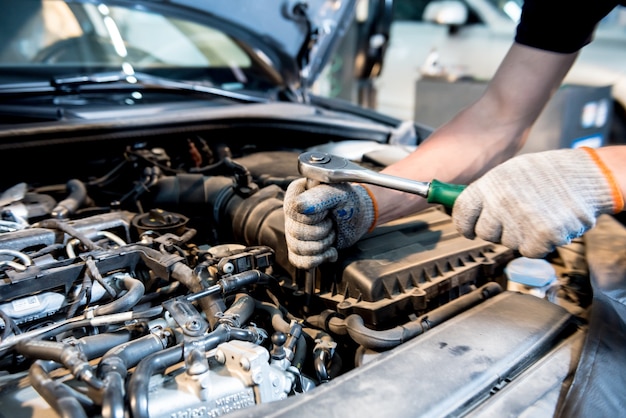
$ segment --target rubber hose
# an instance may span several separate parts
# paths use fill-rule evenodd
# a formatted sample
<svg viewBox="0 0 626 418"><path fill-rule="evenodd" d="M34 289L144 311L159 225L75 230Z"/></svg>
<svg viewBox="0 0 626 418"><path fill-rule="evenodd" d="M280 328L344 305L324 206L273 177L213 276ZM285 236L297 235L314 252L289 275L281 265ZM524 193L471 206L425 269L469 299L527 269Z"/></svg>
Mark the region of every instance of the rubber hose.
<svg viewBox="0 0 626 418"><path fill-rule="evenodd" d="M501 292L503 288L497 283L491 282L440 307L407 323L388 330L377 331L366 327L363 320L359 315L353 314L347 317L345 321L350 337L360 345L373 350L387 350L395 347L460 313L477 304Z"/></svg>
<svg viewBox="0 0 626 418"><path fill-rule="evenodd" d="M256 308L265 311L271 316L271 323L274 330L285 334L289 334L291 329L290 324L285 320L281 311L275 305L265 302L256 301ZM291 363L292 365L300 370L303 366L307 351L307 344L306 339L302 336L299 337L296 343L296 347Z"/></svg>
<svg viewBox="0 0 626 418"><path fill-rule="evenodd" d="M87 200L87 189L84 183L77 179L70 179L66 184L69 194L65 199L57 203L57 204L52 211L51 216L60 219L67 219L70 215L75 213L78 208Z"/></svg>
<svg viewBox="0 0 626 418"><path fill-rule="evenodd" d="M30 381L33 387L37 392L57 413L62 418L87 418L87 414L78 400L74 397L72 393L65 385L50 378L44 362L38 360L33 363L29 370L29 375Z"/></svg>
<svg viewBox="0 0 626 418"><path fill-rule="evenodd" d="M60 363L72 373L76 378L85 382L96 389L102 389L102 382L96 378L91 366L86 357L79 348L68 344L52 341L28 340L18 344L16 347L20 353L28 357L44 360L51 360Z"/></svg>
<svg viewBox="0 0 626 418"><path fill-rule="evenodd" d="M151 377L156 373L183 360L183 345L177 345L150 355L141 360L135 370L128 384L128 390L131 410L133 418L149 418L148 401L148 390Z"/></svg>
<svg viewBox="0 0 626 418"><path fill-rule="evenodd" d="M247 322L254 312L255 306L255 300L247 294L240 293L242 294L237 294L235 300L227 310L225 313L236 319L237 324L235 326L239 327Z"/></svg>
<svg viewBox="0 0 626 418"><path fill-rule="evenodd" d="M129 311L134 307L145 294L145 285L139 280L127 275L122 280L123 288L127 290L125 294L114 301L105 305L100 306L96 308L94 314L95 316L106 315L121 312Z"/></svg>
<svg viewBox="0 0 626 418"><path fill-rule="evenodd" d="M275 306L269 303L265 302L256 301L256 308L265 311L270 315L271 319L271 323L274 330L282 332L288 334L290 330L290 326L288 322L284 318L282 312Z"/></svg>
<svg viewBox="0 0 626 418"><path fill-rule="evenodd" d="M103 418L125 418L124 393L124 381L121 375L117 373L109 373L104 379L104 388L102 394L102 405L101 412Z"/></svg>
<svg viewBox="0 0 626 418"><path fill-rule="evenodd" d="M163 349L165 343L160 337L154 334L149 334L111 349L104 354L99 364L97 372L99 377L103 380L104 385L103 392L103 402L102 413L104 418L124 418L124 380L128 373L128 369L135 366L144 358Z"/></svg>
<svg viewBox="0 0 626 418"><path fill-rule="evenodd" d="M317 315L313 315L306 318L306 322L315 327L316 328L322 329L332 333L336 335L347 335L348 333L346 326L345 320L338 316L339 315L336 311L328 310L324 310L321 314Z"/></svg>
<svg viewBox="0 0 626 418"><path fill-rule="evenodd" d="M218 322L219 315L227 309L221 295L210 295L200 299L199 302L206 317L212 329L214 329ZM193 293L204 290L200 281L194 274L192 269L182 263L176 263L171 270L171 276L183 284Z"/></svg>
<svg viewBox="0 0 626 418"><path fill-rule="evenodd" d="M77 346L84 354L87 359L92 359L100 357L111 349L127 342L132 338L132 331L126 328L123 328L112 332L82 337L77 340L73 345Z"/></svg>

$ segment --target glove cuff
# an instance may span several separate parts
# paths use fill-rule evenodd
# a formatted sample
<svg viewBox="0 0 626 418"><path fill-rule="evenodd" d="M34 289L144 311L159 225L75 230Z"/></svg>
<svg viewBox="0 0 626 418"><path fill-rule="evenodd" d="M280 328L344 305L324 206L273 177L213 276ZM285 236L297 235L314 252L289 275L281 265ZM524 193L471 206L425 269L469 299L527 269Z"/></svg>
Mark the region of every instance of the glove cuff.
<svg viewBox="0 0 626 418"><path fill-rule="evenodd" d="M371 201L372 214L367 214L364 216L371 216L372 218L371 224L366 232L372 232L375 228L378 221L379 215L379 211L377 201L371 190L367 186L363 184L358 184L363 188ZM365 211L369 213L369 209Z"/></svg>
<svg viewBox="0 0 626 418"><path fill-rule="evenodd" d="M613 214L618 213L624 210L624 198L620 190L620 188L612 172L611 171L600 158L594 149L587 147L581 147L586 152L599 169L607 181L610 189L611 197L613 204Z"/></svg>

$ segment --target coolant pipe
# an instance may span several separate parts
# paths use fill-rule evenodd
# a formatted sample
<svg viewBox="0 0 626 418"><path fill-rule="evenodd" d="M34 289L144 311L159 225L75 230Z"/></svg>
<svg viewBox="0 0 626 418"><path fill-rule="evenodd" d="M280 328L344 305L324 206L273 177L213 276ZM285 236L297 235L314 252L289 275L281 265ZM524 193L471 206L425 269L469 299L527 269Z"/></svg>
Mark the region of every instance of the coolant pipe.
<svg viewBox="0 0 626 418"><path fill-rule="evenodd" d="M115 313L128 311L135 306L144 295L145 291L145 286L140 280L136 279L129 275L125 275L119 282L121 282L123 288L127 290L125 294L114 301L105 305L100 306L95 309L94 314L95 316L106 315Z"/></svg>
<svg viewBox="0 0 626 418"><path fill-rule="evenodd" d="M307 328L303 328L303 331L313 339L317 343L313 349L314 358L313 359L314 368L319 381L322 383L326 383L339 372L339 368L336 366L341 364L341 362L335 364L334 360L339 357L334 352L336 344L330 335L323 331ZM329 372L329 368L333 370Z"/></svg>
<svg viewBox="0 0 626 418"><path fill-rule="evenodd" d="M66 184L69 194L65 199L57 203L57 204L53 209L51 215L53 218L62 219L68 219L70 215L74 214L87 200L87 189L84 183L77 179L70 179Z"/></svg>
<svg viewBox="0 0 626 418"><path fill-rule="evenodd" d="M214 329L219 320L219 316L226 308L224 301L221 294L211 294L199 300L203 312L212 329ZM172 268L171 273L172 278L177 280L187 287L190 291L195 293L203 290L201 282L190 267L178 261Z"/></svg>
<svg viewBox="0 0 626 418"><path fill-rule="evenodd" d="M183 345L180 344L161 351L156 352L146 357L139 362L128 384L128 395L133 418L149 418L148 401L148 393L150 378L155 374L183 360Z"/></svg>
<svg viewBox="0 0 626 418"><path fill-rule="evenodd" d="M279 308L267 302L256 301L256 308L265 311L270 315L272 328L276 331L288 334L290 330L289 322L285 320L283 315Z"/></svg>
<svg viewBox="0 0 626 418"><path fill-rule="evenodd" d="M77 379L85 382L90 386L96 389L102 389L102 382L96 378L95 374L85 355L78 347L60 342L43 340L28 340L17 345L18 352L25 356L42 360L51 360L61 364L71 372Z"/></svg>
<svg viewBox="0 0 626 418"><path fill-rule="evenodd" d="M26 342L34 338L45 339L77 328L88 327L95 327L111 325L129 321L136 319L142 319L151 318L161 314L164 309L160 306L156 306L142 311L121 312L116 314L99 316L100 317L88 318L84 315L56 322L52 324L30 330L17 335L12 335L0 342L0 355L5 351L12 348L21 343Z"/></svg>
<svg viewBox="0 0 626 418"><path fill-rule="evenodd" d="M235 300L230 306L227 311L228 313L228 318L224 317L221 322L228 319L232 323L231 326L238 327L247 322L254 312L255 306L255 300L247 294L242 293L236 295Z"/></svg>
<svg viewBox="0 0 626 418"><path fill-rule="evenodd" d="M124 381L121 375L117 373L111 373L104 377L104 388L102 394L102 399L101 416L104 418L125 418L124 391Z"/></svg>
<svg viewBox="0 0 626 418"><path fill-rule="evenodd" d="M63 365L53 361L45 361L40 359L35 361L28 372L34 388L50 405L61 417L81 417L86 416L84 411L74 392L64 384L56 381L49 377L49 372ZM98 358L111 349L130 340L132 333L129 329L122 329L114 332L83 337L77 340L74 344L81 353L88 359ZM55 347L43 348L51 356L61 356L64 348L56 344ZM37 350L33 349L33 355Z"/></svg>
<svg viewBox="0 0 626 418"><path fill-rule="evenodd" d="M323 329L336 335L347 335L348 332L345 321L337 312L333 310L328 309L323 311L317 315L313 315L306 317L306 322L316 328Z"/></svg>
<svg viewBox="0 0 626 418"><path fill-rule="evenodd" d="M501 292L503 288L497 283L491 282L481 287L419 317L407 323L388 330L378 331L366 327L363 320L359 315L353 314L345 318L348 333L354 341L366 348L374 350L387 350L393 348L438 325L466 310Z"/></svg>
<svg viewBox="0 0 626 418"><path fill-rule="evenodd" d="M37 392L57 413L62 418L87 418L87 414L79 401L65 384L54 380L49 376L47 366L47 362L37 360L31 366L29 370L29 378L33 387Z"/></svg>
<svg viewBox="0 0 626 418"><path fill-rule="evenodd" d="M317 350L314 354L314 366L318 380L322 383L326 383L330 381L330 376L326 364L329 363L331 358L330 353L324 350Z"/></svg>
<svg viewBox="0 0 626 418"><path fill-rule="evenodd" d="M127 328L123 328L118 330L106 333L87 336L79 338L73 345L78 347L83 353L87 359L99 358L108 351L113 348L130 341L133 336L133 332Z"/></svg>
<svg viewBox="0 0 626 418"><path fill-rule="evenodd" d="M102 393L102 414L103 418L125 418L124 393L124 382L130 368L138 364L141 360L147 356L160 351L164 349L167 344L166 340L155 334L149 334L134 340L123 344L108 351L103 355L98 367L97 373L99 377L103 382L104 386Z"/></svg>
<svg viewBox="0 0 626 418"><path fill-rule="evenodd" d="M287 335L291 333L291 324L285 320L283 314L279 308L267 302L256 301L256 309L263 310L270 315L272 328L276 331L281 332ZM306 357L307 341L302 335L297 339L295 351L291 360L291 364L295 366L296 368L301 369L303 363Z"/></svg>

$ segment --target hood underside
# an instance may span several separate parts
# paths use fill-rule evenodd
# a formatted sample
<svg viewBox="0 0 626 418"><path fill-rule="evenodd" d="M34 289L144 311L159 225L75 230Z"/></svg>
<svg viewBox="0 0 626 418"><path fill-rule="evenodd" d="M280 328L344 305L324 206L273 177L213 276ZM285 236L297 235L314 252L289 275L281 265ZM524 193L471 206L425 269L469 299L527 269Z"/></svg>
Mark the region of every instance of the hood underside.
<svg viewBox="0 0 626 418"><path fill-rule="evenodd" d="M239 0L200 2L193 0L174 0L163 3L169 7L180 7L223 22L223 30L246 42L259 53L268 57L283 76L287 84L293 87L298 86L308 87L314 82L352 21L357 0L307 0L259 1ZM147 2L152 6L156 2Z"/></svg>

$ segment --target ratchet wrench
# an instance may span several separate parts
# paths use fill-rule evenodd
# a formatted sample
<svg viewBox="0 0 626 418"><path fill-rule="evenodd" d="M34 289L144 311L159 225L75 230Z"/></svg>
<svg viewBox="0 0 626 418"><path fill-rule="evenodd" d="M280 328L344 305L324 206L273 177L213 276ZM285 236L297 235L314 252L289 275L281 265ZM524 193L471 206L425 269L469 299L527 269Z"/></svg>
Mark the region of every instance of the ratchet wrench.
<svg viewBox="0 0 626 418"><path fill-rule="evenodd" d="M429 182L421 182L376 172L363 167L344 158L322 152L307 152L300 154L298 160L298 171L307 179L323 183L357 182L375 185L418 195L427 199L428 203L437 203L452 208L458 195L465 189L466 185L461 185L446 183L436 180Z"/></svg>

